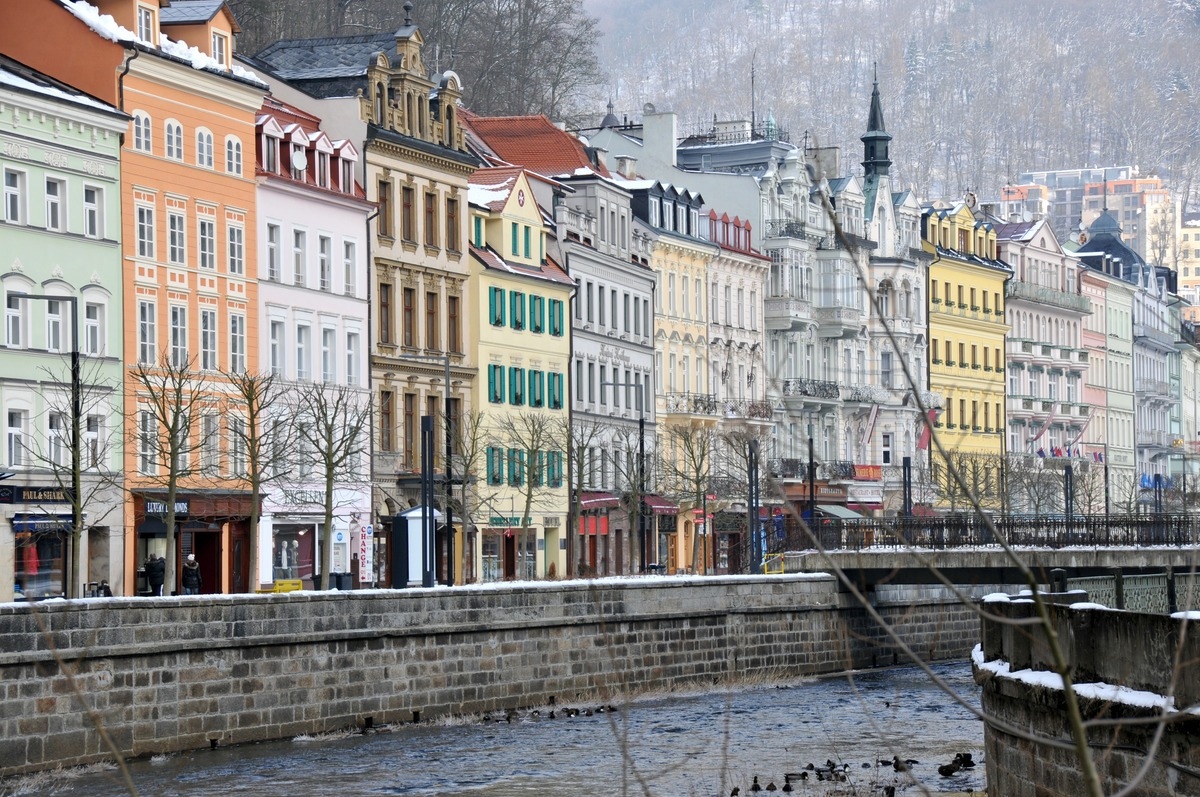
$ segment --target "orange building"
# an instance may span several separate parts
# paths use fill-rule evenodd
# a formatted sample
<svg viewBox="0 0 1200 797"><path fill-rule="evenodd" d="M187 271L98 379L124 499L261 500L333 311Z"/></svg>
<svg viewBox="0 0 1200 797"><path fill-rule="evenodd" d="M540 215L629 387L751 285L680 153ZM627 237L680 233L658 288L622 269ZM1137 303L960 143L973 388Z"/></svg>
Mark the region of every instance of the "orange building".
<svg viewBox="0 0 1200 797"><path fill-rule="evenodd" d="M254 511L245 482L244 422L221 373L258 372L257 293L254 149L255 119L267 86L232 62L233 36L239 30L226 4L217 0L96 0L93 5L46 0L30 0L7 7L0 31L0 49L16 59L85 90L125 111L133 118L121 152L125 340L125 512L124 593L135 594L149 587L138 569L149 553L167 556L165 594L179 588L174 575L189 553L200 563L203 593L249 590L248 519ZM175 458L182 466L169 469L163 414L152 409L169 403L190 408ZM168 372L184 374L180 401L164 401ZM168 502L168 472L184 473ZM139 369L152 377L138 380Z"/></svg>

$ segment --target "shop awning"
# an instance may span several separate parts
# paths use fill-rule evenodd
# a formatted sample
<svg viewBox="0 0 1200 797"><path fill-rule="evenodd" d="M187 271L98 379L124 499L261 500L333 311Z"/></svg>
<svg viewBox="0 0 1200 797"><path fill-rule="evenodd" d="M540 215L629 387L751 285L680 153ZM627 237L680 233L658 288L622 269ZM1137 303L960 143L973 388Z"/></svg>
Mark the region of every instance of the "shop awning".
<svg viewBox="0 0 1200 797"><path fill-rule="evenodd" d="M12 517L12 528L14 532L36 533L53 532L64 532L70 530L73 525L73 515L58 515L28 514L18 513Z"/></svg>
<svg viewBox="0 0 1200 797"><path fill-rule="evenodd" d="M872 511L881 510L884 506L880 503L875 502L857 503L852 502L847 504L847 509L858 511Z"/></svg>
<svg viewBox="0 0 1200 797"><path fill-rule="evenodd" d="M648 494L643 497L643 501L646 507L650 509L653 514L670 515L674 515L678 514L679 508L677 505L659 496L651 494Z"/></svg>
<svg viewBox="0 0 1200 797"><path fill-rule="evenodd" d="M581 494L581 508L585 511L619 507L620 503L619 497L612 493L602 492L583 491Z"/></svg>
<svg viewBox="0 0 1200 797"><path fill-rule="evenodd" d="M853 520L864 519L864 517L858 513L844 507L837 505L816 505L816 511L832 517L844 520Z"/></svg>

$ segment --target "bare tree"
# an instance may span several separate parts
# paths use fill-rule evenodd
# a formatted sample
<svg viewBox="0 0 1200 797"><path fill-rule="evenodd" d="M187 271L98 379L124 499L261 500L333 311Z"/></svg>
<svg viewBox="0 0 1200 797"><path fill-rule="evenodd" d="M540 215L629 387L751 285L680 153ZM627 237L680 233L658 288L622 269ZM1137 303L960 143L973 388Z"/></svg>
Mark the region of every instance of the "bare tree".
<svg viewBox="0 0 1200 797"><path fill-rule="evenodd" d="M715 441L715 430L709 426L697 424L693 425L670 425L660 432L665 438L658 448L658 460L665 483L671 493L679 498L681 515L685 509L701 509L712 478ZM700 552L696 543L696 525L693 521L692 531L687 541L691 551L691 572L697 572L700 562Z"/></svg>
<svg viewBox="0 0 1200 797"><path fill-rule="evenodd" d="M557 417L546 413L530 411L509 413L502 418L497 427L501 438L509 450L510 457L515 454L516 462L509 462L510 487L516 487L521 503L521 518L517 541L522 575L529 575L533 564L527 561L527 546L533 508L540 499L562 489L562 483L553 483L547 466L552 453L561 451L560 429Z"/></svg>
<svg viewBox="0 0 1200 797"><path fill-rule="evenodd" d="M605 440L605 429L595 418L572 418L565 415L559 422L559 437L567 443L565 453L570 502L568 514L568 538L567 561L569 574L580 576L586 575L584 555L586 548L586 538L580 522L582 515L582 493L586 485L589 450Z"/></svg>
<svg viewBox="0 0 1200 797"><path fill-rule="evenodd" d="M487 443L485 417L482 412L471 410L462 414L453 425L454 471L461 483L458 500L450 502L454 511L462 520L464 532L476 526L476 509L484 505L486 496L481 492L487 490L487 474L484 473Z"/></svg>
<svg viewBox="0 0 1200 797"><path fill-rule="evenodd" d="M138 486L152 485L165 493L166 557L164 588L172 589L176 582L176 498L181 488L199 477L193 461L201 449L202 437L193 434L192 423L204 410L218 408L217 400L210 392L210 384L194 367L194 360L180 360L165 354L160 361L152 365L139 363L130 369L135 392L133 404Z"/></svg>
<svg viewBox="0 0 1200 797"><path fill-rule="evenodd" d="M1052 459L1026 454L1010 454L1004 459L1005 469L1005 498L1007 511L1039 515L1062 511L1063 493L1061 464ZM1056 470L1055 464L1061 465Z"/></svg>
<svg viewBox="0 0 1200 797"><path fill-rule="evenodd" d="M935 453L933 475L940 493L949 503L951 513L960 510L973 511L977 502L982 509L1000 510L1000 481L1003 470L1001 457L992 455L961 451L956 449Z"/></svg>
<svg viewBox="0 0 1200 797"><path fill-rule="evenodd" d="M293 398L298 465L306 471L308 467L315 466L324 488L324 520L321 532L320 571L320 589L329 589L332 548L332 532L335 510L335 487L342 483L366 480L366 458L368 454L371 413L369 401L362 391L351 387L317 383L309 383L295 387Z"/></svg>
<svg viewBox="0 0 1200 797"><path fill-rule="evenodd" d="M252 508L249 521L249 556L251 564L251 590L264 586L259 582L259 543L258 534L260 509L265 486L284 477L286 473L278 459L281 452L291 449L290 438L294 428L277 417L286 397L286 392L279 377L272 373L253 373L246 371L232 371L221 374L231 387L231 409L238 413L239 421L230 425L231 438L244 455L245 470L231 474L249 487Z"/></svg>

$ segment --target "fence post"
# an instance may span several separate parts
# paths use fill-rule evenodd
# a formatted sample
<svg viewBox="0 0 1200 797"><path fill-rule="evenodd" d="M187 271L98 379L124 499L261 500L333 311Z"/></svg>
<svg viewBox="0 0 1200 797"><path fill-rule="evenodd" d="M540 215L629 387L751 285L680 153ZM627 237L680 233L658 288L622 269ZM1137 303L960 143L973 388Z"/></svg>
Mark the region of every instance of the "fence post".
<svg viewBox="0 0 1200 797"><path fill-rule="evenodd" d="M1126 608L1123 577L1123 571L1121 567L1113 567L1112 570L1114 582L1114 593L1116 604L1115 608L1123 610Z"/></svg>

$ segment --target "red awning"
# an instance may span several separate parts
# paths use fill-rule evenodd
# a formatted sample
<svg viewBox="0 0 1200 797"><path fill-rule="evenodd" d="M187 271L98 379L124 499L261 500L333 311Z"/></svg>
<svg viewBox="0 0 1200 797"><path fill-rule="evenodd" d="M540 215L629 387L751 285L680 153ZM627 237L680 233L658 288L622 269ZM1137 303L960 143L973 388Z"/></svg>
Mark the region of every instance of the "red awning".
<svg viewBox="0 0 1200 797"><path fill-rule="evenodd" d="M620 499L614 494L606 492L595 492L583 491L581 494L581 508L585 511L595 510L607 508L614 508L620 506Z"/></svg>
<svg viewBox="0 0 1200 797"><path fill-rule="evenodd" d="M674 515L678 513L680 507L657 495L648 494L644 496L644 504L650 509L653 514Z"/></svg>
<svg viewBox="0 0 1200 797"><path fill-rule="evenodd" d="M859 511L870 511L881 510L884 506L880 503L855 503L851 502L846 505L848 509Z"/></svg>

